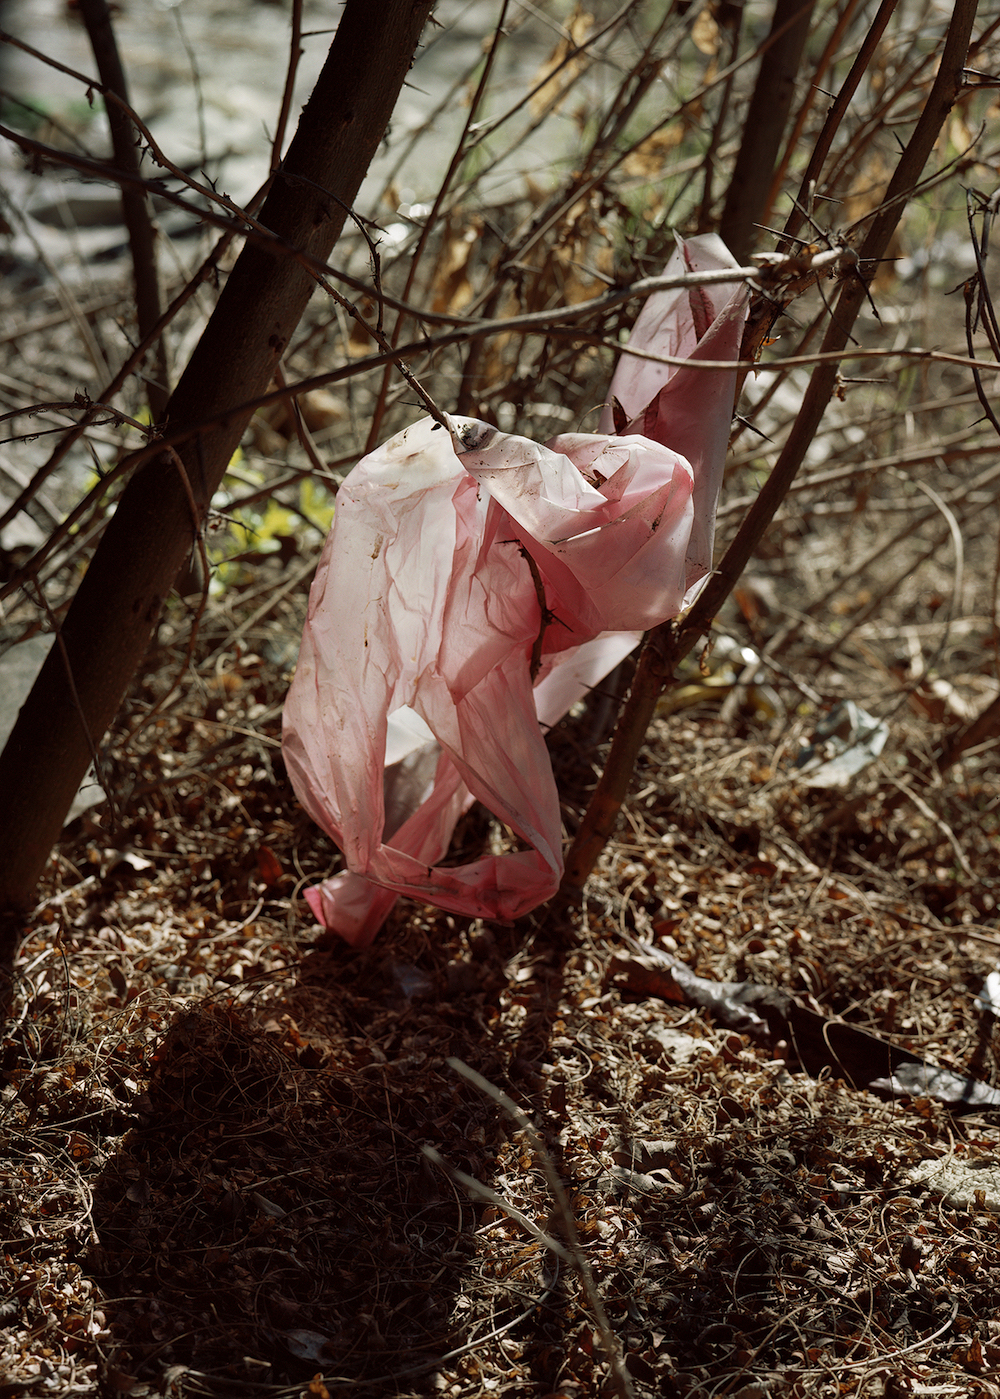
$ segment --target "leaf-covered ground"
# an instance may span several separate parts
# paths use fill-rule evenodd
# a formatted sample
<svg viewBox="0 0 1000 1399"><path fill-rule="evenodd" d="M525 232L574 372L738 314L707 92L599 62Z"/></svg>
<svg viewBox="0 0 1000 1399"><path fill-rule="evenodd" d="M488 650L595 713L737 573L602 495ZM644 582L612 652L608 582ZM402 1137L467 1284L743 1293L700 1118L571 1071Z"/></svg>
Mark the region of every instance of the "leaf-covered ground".
<svg viewBox="0 0 1000 1399"><path fill-rule="evenodd" d="M737 1033L642 978L644 946L670 953L705 978L781 986L806 1005L987 1083L997 1078L992 1019L975 1001L1000 945L991 934L996 840L989 829L1000 786L980 758L936 781L934 811L892 801L893 750L930 751L947 729L915 717L897 724L893 747L845 793L809 791L789 766L812 720L776 720L749 692L724 718L707 685L699 705L659 717L643 755L627 812L581 907L539 913L512 928L466 922L402 901L370 952L324 942L301 900L302 884L329 871L335 855L295 805L276 746L287 670L279 642L295 628L297 610L272 579L275 611L229 644L234 622L219 608L203 620L200 670L134 733L182 659L168 644L121 728L109 782L121 810L83 817L58 852L18 959L13 1015L4 1033L0 1233L9 1293L4 1303L0 1394L49 1395L513 1394L518 1395L990 1395L1000 1391L997 1112L958 1113L929 1098L877 1097L844 1078L834 1061L807 1075L787 1039ZM551 739L569 821L576 820L600 759L597 700ZM460 1071L463 1064L509 1097L534 1131ZM490 832L474 812L457 840L472 846Z"/></svg>

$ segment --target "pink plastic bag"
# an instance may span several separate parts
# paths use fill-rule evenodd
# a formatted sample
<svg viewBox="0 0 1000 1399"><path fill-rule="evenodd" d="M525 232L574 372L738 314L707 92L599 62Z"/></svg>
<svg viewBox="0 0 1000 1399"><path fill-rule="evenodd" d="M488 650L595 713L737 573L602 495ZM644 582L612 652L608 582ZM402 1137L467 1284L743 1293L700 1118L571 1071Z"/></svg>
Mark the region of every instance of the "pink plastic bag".
<svg viewBox="0 0 1000 1399"><path fill-rule="evenodd" d="M401 432L359 463L339 489L335 521L313 583L298 665L284 712L284 755L293 786L303 806L343 851L347 871L305 892L316 919L357 947L369 944L400 893L466 916L508 920L528 912L556 892L562 870L560 806L542 733L635 646L643 631L676 614L711 565L711 532L732 409L734 374L653 366L625 355L614 378L614 393L635 423L628 435L565 435L542 446L471 419L453 419L450 434L428 417ZM746 298L743 289L695 290L650 298L631 342L656 352L732 360L737 357ZM450 868L439 867L459 816L479 799L527 848ZM718 240L693 239L675 260L720 257ZM675 414L684 455L670 442ZM544 626L537 588L543 588L548 621Z"/></svg>

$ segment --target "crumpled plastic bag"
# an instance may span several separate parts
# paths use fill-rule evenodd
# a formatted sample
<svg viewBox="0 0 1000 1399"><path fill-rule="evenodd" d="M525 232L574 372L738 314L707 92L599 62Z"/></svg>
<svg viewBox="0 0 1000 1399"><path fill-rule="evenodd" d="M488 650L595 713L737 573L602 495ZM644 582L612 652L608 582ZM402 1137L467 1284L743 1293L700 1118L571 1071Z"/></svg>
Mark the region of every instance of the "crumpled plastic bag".
<svg viewBox="0 0 1000 1399"><path fill-rule="evenodd" d="M671 367L624 352L619 362L597 430L605 434L614 431L614 404L617 400L627 417L626 429L672 447L690 462L694 471L694 515L687 556L693 579L712 570L716 509L721 489L734 407L735 374ZM628 346L648 353L700 361L738 360L749 295L744 283L734 287L714 286L654 293L644 304L630 335ZM678 241L677 250L668 263L666 274L710 272L738 265L718 235L702 235Z"/></svg>
<svg viewBox="0 0 1000 1399"><path fill-rule="evenodd" d="M405 429L360 462L340 486L334 523L316 571L297 669L285 707L283 748L290 779L302 805L342 850L347 871L305 891L317 920L355 946L368 945L401 893L463 915L510 921L552 897L563 873L559 803L543 733L635 646L643 631L680 612L711 566L711 532L732 412L735 372L679 369L625 356L613 379L612 394L642 428L623 434L567 434L543 446L471 419L449 419L450 432L428 417ZM647 302L630 342L651 352L736 360L747 298L740 286L659 293ZM456 821L478 799L511 830L525 848L449 868L441 867ZM734 264L717 238L682 244L669 269ZM674 418L683 453L671 441Z"/></svg>

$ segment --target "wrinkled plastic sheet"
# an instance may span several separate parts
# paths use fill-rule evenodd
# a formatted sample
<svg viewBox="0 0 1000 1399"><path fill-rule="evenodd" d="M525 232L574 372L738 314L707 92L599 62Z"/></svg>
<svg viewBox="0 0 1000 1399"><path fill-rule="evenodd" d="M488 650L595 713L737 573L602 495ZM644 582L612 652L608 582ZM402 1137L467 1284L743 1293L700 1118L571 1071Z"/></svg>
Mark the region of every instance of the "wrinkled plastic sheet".
<svg viewBox="0 0 1000 1399"><path fill-rule="evenodd" d="M988 974L983 986L975 998L977 1007L995 1018L1000 1018L1000 971L994 970Z"/></svg>
<svg viewBox="0 0 1000 1399"><path fill-rule="evenodd" d="M562 832L557 794L543 733L633 648L643 632L681 611L710 571L715 512L731 419L736 373L671 367L624 355L611 386L624 433L566 434L542 445L471 419L420 420L362 460L339 488L334 524L315 575L297 669L284 712L284 755L293 786L304 807L342 850L347 871L305 892L316 919L356 946L369 943L401 893L462 915L510 921L553 895L562 873ZM739 287L663 292L647 301L629 343L656 353L732 361L738 357L747 293ZM478 799L514 834L523 848L449 868L440 866L458 818ZM697 270L733 265L721 243L710 236L681 245L668 270Z"/></svg>
<svg viewBox="0 0 1000 1399"><path fill-rule="evenodd" d="M818 788L845 787L855 775L879 757L889 737L889 726L886 721L877 719L862 709L853 700L838 702L816 726L813 741L797 756L794 767L800 771L807 785Z"/></svg>
<svg viewBox="0 0 1000 1399"><path fill-rule="evenodd" d="M685 1002L708 1011L719 1023L772 1048L785 1042L794 1052L805 1071L815 1076L828 1071L860 1087L887 1097L929 1098L941 1102L957 1113L1000 1109L1000 1090L971 1077L930 1063L916 1054L867 1031L803 1005L784 988L749 982L720 982L698 976L681 961L654 944L635 942L633 954L616 962L616 984L639 995Z"/></svg>
<svg viewBox="0 0 1000 1399"><path fill-rule="evenodd" d="M913 1098L929 1098L944 1103L958 1112L1000 1108L1000 1090L977 1080L930 1063L900 1063L890 1076L872 1079L868 1086L872 1090L892 1096L909 1096Z"/></svg>

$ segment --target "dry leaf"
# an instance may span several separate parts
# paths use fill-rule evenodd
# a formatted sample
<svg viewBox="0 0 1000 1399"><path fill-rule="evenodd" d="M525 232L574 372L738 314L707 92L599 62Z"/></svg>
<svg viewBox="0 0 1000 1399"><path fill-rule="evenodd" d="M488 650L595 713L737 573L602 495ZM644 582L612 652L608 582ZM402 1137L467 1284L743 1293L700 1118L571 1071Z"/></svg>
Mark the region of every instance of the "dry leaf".
<svg viewBox="0 0 1000 1399"><path fill-rule="evenodd" d="M538 86L529 103L532 116L539 116L549 108L557 109L586 65L588 57L582 53L564 63L569 54L586 40L594 24L593 16L583 11L578 7L568 21L563 35L548 58L541 66L535 76L533 86ZM545 81L549 74L554 74L549 80Z"/></svg>
<svg viewBox="0 0 1000 1399"><path fill-rule="evenodd" d="M482 234L482 220L476 219L459 223L458 231L454 231L457 220L449 219L446 227L440 264L435 281L436 293L431 309L437 313L458 313L472 300L473 290L468 274L469 262Z"/></svg>
<svg viewBox="0 0 1000 1399"><path fill-rule="evenodd" d="M720 41L720 31L719 26L710 8L707 6L700 11L691 29L691 36L696 47L703 54L709 57L715 57L718 53Z"/></svg>
<svg viewBox="0 0 1000 1399"><path fill-rule="evenodd" d="M681 118L647 136L621 163L625 174L631 177L645 179L657 179L662 173L666 159L682 142L685 132L685 123Z"/></svg>

